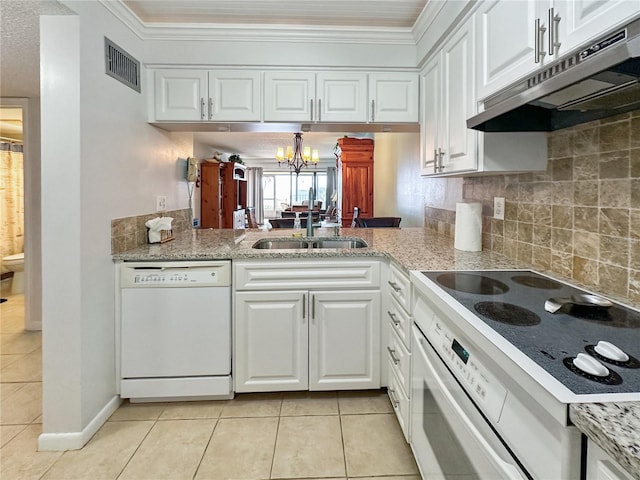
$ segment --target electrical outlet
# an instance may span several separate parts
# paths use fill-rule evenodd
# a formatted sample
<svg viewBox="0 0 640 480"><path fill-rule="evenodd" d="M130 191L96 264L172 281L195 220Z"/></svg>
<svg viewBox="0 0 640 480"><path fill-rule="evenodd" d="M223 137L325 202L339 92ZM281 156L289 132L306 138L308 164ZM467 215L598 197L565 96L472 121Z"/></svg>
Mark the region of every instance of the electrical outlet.
<svg viewBox="0 0 640 480"><path fill-rule="evenodd" d="M504 220L505 212L505 198L503 197L494 197L494 218L497 219Z"/></svg>
<svg viewBox="0 0 640 480"><path fill-rule="evenodd" d="M157 195L156 198L156 211L164 211L166 210L166 206L167 200L166 196L161 195Z"/></svg>

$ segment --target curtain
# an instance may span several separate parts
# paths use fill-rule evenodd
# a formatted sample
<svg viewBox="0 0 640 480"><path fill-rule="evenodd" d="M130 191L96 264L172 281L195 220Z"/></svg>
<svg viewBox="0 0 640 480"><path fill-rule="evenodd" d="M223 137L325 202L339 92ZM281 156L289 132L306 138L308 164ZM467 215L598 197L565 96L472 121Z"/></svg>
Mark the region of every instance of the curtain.
<svg viewBox="0 0 640 480"><path fill-rule="evenodd" d="M247 167L247 206L252 206L255 208L256 220L259 224L263 222L264 216L263 193L263 188L262 184L263 176L263 167Z"/></svg>
<svg viewBox="0 0 640 480"><path fill-rule="evenodd" d="M23 160L22 145L5 143L0 143L1 170L0 175L0 220L1 234L0 253L1 257L23 252L24 246L24 197L23 174Z"/></svg>
<svg viewBox="0 0 640 480"><path fill-rule="evenodd" d="M332 206L335 206L337 202L337 167L328 167L327 170L326 193L325 205L327 210Z"/></svg>

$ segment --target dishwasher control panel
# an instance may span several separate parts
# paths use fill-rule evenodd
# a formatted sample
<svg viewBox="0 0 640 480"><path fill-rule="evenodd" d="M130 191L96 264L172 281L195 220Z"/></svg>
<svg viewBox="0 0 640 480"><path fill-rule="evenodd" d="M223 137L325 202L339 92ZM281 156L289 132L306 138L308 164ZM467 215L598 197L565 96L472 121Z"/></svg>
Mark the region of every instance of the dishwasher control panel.
<svg viewBox="0 0 640 480"><path fill-rule="evenodd" d="M151 263L121 264L120 283L121 288L157 287L186 287L209 286L230 286L230 262L171 262L169 263Z"/></svg>

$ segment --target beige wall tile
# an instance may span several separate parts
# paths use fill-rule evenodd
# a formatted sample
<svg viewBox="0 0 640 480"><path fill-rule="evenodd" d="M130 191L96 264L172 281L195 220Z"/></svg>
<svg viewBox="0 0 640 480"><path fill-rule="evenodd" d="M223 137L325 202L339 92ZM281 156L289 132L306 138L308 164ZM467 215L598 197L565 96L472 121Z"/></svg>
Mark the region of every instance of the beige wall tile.
<svg viewBox="0 0 640 480"><path fill-rule="evenodd" d="M599 258L601 262L615 265L623 267L627 267L629 263L629 240L626 238L604 236L600 236L599 251L600 255Z"/></svg>
<svg viewBox="0 0 640 480"><path fill-rule="evenodd" d="M600 242L601 237L597 233L589 232L582 232L575 234L574 245L574 254L579 257L596 260L599 258Z"/></svg>
<svg viewBox="0 0 640 480"><path fill-rule="evenodd" d="M599 263L598 276L599 285L607 291L615 295L627 296L628 290L629 270L625 268Z"/></svg>
<svg viewBox="0 0 640 480"><path fill-rule="evenodd" d="M556 228L552 228L551 235L551 247L553 251L567 253L571 253L573 248L573 230L568 229Z"/></svg>
<svg viewBox="0 0 640 480"><path fill-rule="evenodd" d="M630 141L630 121L621 121L623 122L612 123L601 126L599 130L599 150L601 153L621 150L629 147Z"/></svg>
<svg viewBox="0 0 640 480"><path fill-rule="evenodd" d="M600 151L599 138L599 128L595 127L586 127L582 128L579 128L574 131L572 137L572 146L573 154L578 156L595 154Z"/></svg>
<svg viewBox="0 0 640 480"><path fill-rule="evenodd" d="M628 209L605 208L601 208L599 214L599 234L623 237L629 237L629 225L630 213Z"/></svg>
<svg viewBox="0 0 640 480"><path fill-rule="evenodd" d="M589 259L577 256L573 256L573 268L572 277L582 283L588 285L596 285L598 282L598 262L593 259Z"/></svg>
<svg viewBox="0 0 640 480"><path fill-rule="evenodd" d="M599 206L599 181L580 181L573 184L573 201L574 205L589 206Z"/></svg>
<svg viewBox="0 0 640 480"><path fill-rule="evenodd" d="M597 233L599 230L599 209L595 207L576 207L574 209L574 229Z"/></svg>
<svg viewBox="0 0 640 480"><path fill-rule="evenodd" d="M560 158L550 161L551 171L551 177L554 182L562 181L573 180L573 157L568 157L564 158ZM571 154L568 151L567 154Z"/></svg>
<svg viewBox="0 0 640 480"><path fill-rule="evenodd" d="M630 270L629 283L629 298L637 304L640 304L640 270L634 270Z"/></svg>
<svg viewBox="0 0 640 480"><path fill-rule="evenodd" d="M533 237L533 227L534 227L532 223L528 223L518 222L517 229L518 233L517 238L519 242L532 243Z"/></svg>
<svg viewBox="0 0 640 480"><path fill-rule="evenodd" d="M552 210L552 226L556 228L567 229L573 229L573 207L569 206L561 205L553 205Z"/></svg>
<svg viewBox="0 0 640 480"><path fill-rule="evenodd" d="M535 268L542 270L550 270L551 266L551 249L537 246L534 245L532 249L532 263Z"/></svg>
<svg viewBox="0 0 640 480"><path fill-rule="evenodd" d="M632 178L636 178L640 177L640 148L632 148L630 151L630 175ZM636 138L636 142L640 143L640 137Z"/></svg>
<svg viewBox="0 0 640 480"><path fill-rule="evenodd" d="M590 155L576 156L574 159L574 170L573 177L575 181L598 180L599 178L599 154L592 154Z"/></svg>
<svg viewBox="0 0 640 480"><path fill-rule="evenodd" d="M601 206L605 206L609 208L629 208L630 206L631 190L630 192L631 184L630 179L626 178L627 179L609 180L601 180L600 185L599 202Z"/></svg>

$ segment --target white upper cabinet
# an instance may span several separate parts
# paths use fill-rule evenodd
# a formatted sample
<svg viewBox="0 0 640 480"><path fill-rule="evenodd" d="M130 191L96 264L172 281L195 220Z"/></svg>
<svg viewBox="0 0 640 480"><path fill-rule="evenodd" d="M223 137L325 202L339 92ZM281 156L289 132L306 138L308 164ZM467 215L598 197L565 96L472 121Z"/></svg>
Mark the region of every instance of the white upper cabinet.
<svg viewBox="0 0 640 480"><path fill-rule="evenodd" d="M422 171L424 175L476 170L476 160L475 149L477 132L466 128L466 119L473 113L474 101L473 69L472 56L473 51L472 22L467 22L458 30L452 36L427 64L422 74L424 91L422 132L423 138L423 152Z"/></svg>
<svg viewBox="0 0 640 480"><path fill-rule="evenodd" d="M575 0L571 1L554 2L554 14L558 28L559 54L566 53L579 46L596 36L610 29L623 24L635 16L640 15L640 0Z"/></svg>
<svg viewBox="0 0 640 480"><path fill-rule="evenodd" d="M477 98L481 100L546 65L608 30L627 21L640 13L640 0L485 0L480 3L474 14L476 37Z"/></svg>
<svg viewBox="0 0 640 480"><path fill-rule="evenodd" d="M480 3L474 17L476 32L476 50L477 97L481 99L509 84L515 79L522 77L536 69L537 65L534 58L535 48L535 35L534 28L536 21L536 12L535 3L530 1L496 0L488 0Z"/></svg>
<svg viewBox="0 0 640 480"><path fill-rule="evenodd" d="M261 71L244 71L222 70L209 72L209 99L208 112L210 121L261 121Z"/></svg>
<svg viewBox="0 0 640 480"><path fill-rule="evenodd" d="M264 121L314 122L314 110L316 83L315 74L311 72L282 72L266 71L265 76L264 103Z"/></svg>
<svg viewBox="0 0 640 480"><path fill-rule="evenodd" d="M349 72L326 72L316 74L316 109L315 122L367 122L367 73Z"/></svg>
<svg viewBox="0 0 640 480"><path fill-rule="evenodd" d="M370 111L369 122L391 123L398 122L415 123L419 122L419 79L415 73L405 73L401 72L395 73L388 72L382 73L369 74L369 95Z"/></svg>
<svg viewBox="0 0 640 480"><path fill-rule="evenodd" d="M200 121L207 119L206 105L208 101L207 84L207 72L194 70L156 70L154 79L155 93L155 114L151 117L156 120L189 121Z"/></svg>
<svg viewBox="0 0 640 480"><path fill-rule="evenodd" d="M259 121L261 117L260 104L261 72L245 70L233 71L229 70L211 71L180 69L168 69L154 71L154 102L155 110L152 115L152 119L158 121Z"/></svg>
<svg viewBox="0 0 640 480"><path fill-rule="evenodd" d="M291 122L372 123L390 123L397 122L418 123L418 77L417 73L394 72L376 73L328 71L315 74L308 72L282 72L266 71L265 76L264 121Z"/></svg>

